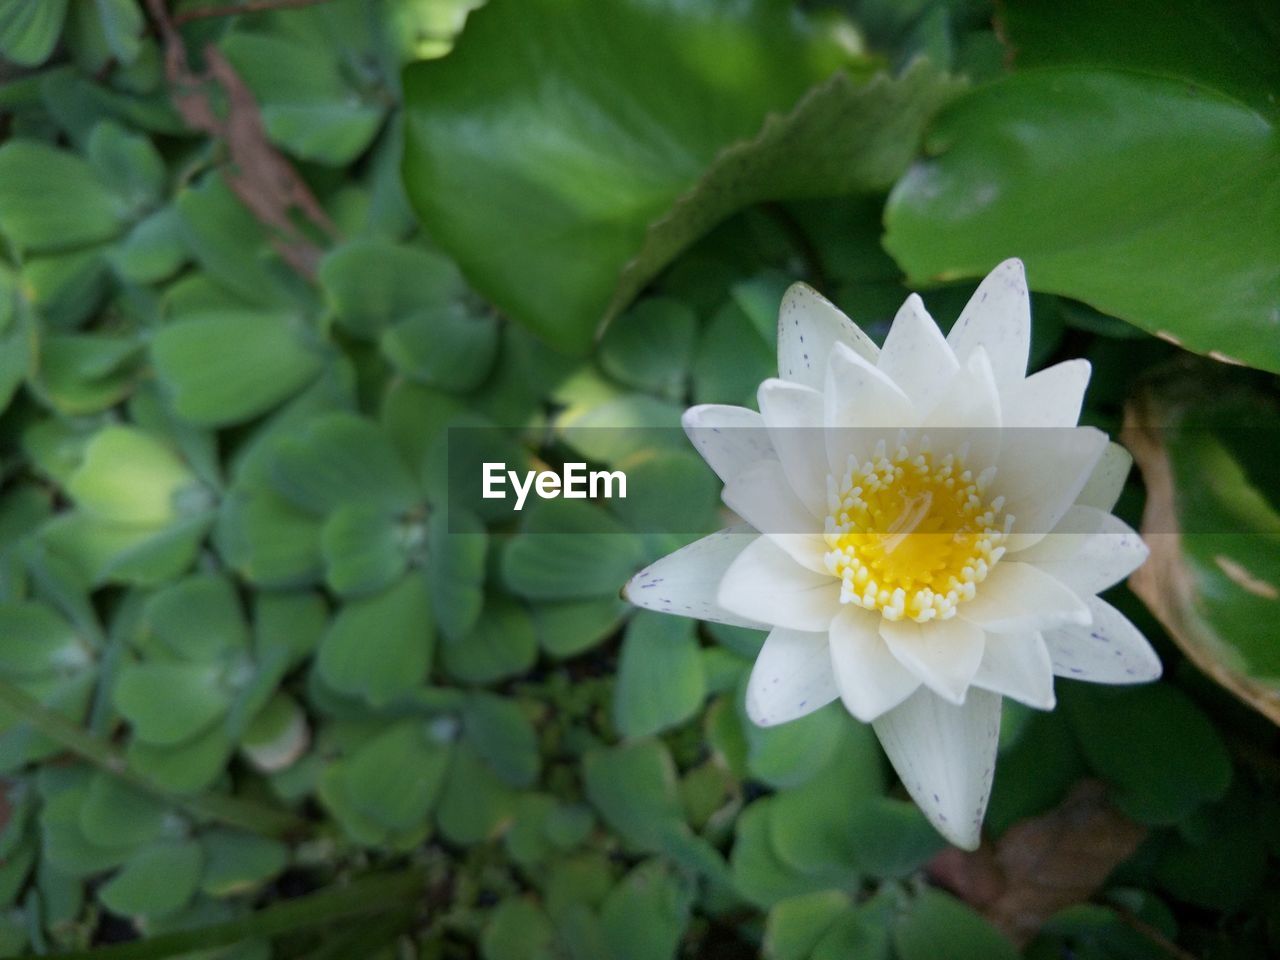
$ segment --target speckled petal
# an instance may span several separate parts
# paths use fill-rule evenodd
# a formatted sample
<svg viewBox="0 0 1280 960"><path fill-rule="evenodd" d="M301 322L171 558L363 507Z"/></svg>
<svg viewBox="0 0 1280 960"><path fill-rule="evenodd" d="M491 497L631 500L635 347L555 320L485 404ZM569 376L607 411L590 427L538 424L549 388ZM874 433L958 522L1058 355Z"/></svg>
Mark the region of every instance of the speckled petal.
<svg viewBox="0 0 1280 960"><path fill-rule="evenodd" d="M829 649L828 638L826 632L804 632L776 627L768 636L753 666L746 693L746 708L749 719L758 726L768 727L799 718L830 703L838 696Z"/></svg>

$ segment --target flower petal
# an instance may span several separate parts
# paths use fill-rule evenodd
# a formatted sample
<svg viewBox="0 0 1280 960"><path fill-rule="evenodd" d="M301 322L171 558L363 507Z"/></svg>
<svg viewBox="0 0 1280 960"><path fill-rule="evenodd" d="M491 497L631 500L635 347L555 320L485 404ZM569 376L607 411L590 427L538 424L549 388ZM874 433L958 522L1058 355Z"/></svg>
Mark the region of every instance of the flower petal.
<svg viewBox="0 0 1280 960"><path fill-rule="evenodd" d="M779 312L778 341L778 370L782 378L818 389L822 388L826 372L827 358L836 343L844 344L874 363L878 350L873 341L836 307L806 284L796 282L785 292Z"/></svg>
<svg viewBox="0 0 1280 960"><path fill-rule="evenodd" d="M1009 427L1072 427L1077 424L1091 372L1091 365L1087 360L1075 359L1056 364L1008 386L1002 393L1003 424Z"/></svg>
<svg viewBox="0 0 1280 960"><path fill-rule="evenodd" d="M1146 560L1149 550L1138 534L1117 517L1091 507L1072 506L1053 532L1033 546L1016 554L1017 561L1031 563L1083 596L1099 593L1128 576Z"/></svg>
<svg viewBox="0 0 1280 960"><path fill-rule="evenodd" d="M741 407L716 404L703 404L687 409L682 418L683 427L694 447L722 480L727 483L752 464L775 456L763 419L757 412Z"/></svg>
<svg viewBox="0 0 1280 960"><path fill-rule="evenodd" d="M1033 565L1005 559L996 564L985 579L978 585L975 598L959 605L958 616L989 630L1008 632L1039 630L1069 623L1088 624L1089 613L1084 601L1069 588Z"/></svg>
<svg viewBox="0 0 1280 960"><path fill-rule="evenodd" d="M1059 676L1106 684L1125 684L1147 682L1158 678L1163 670L1160 660L1141 632L1120 612L1099 597L1089 597L1086 601L1092 615L1092 623L1088 625L1073 625L1045 631L1044 635L1055 673Z"/></svg>
<svg viewBox="0 0 1280 960"><path fill-rule="evenodd" d="M722 493L724 503L757 530L767 535L799 563L815 572L828 575L824 559L826 548L819 524L792 490L781 464L775 460L763 460L749 467L726 484Z"/></svg>
<svg viewBox="0 0 1280 960"><path fill-rule="evenodd" d="M1085 485L1077 496L1076 502L1082 505L1095 507L1109 513L1119 499L1133 462L1131 454L1117 443L1111 442L1107 446Z"/></svg>
<svg viewBox="0 0 1280 960"><path fill-rule="evenodd" d="M932 409L943 391L960 366L952 350L918 295L912 293L899 310L888 333L877 363L878 369L885 374L907 395L919 416Z"/></svg>
<svg viewBox="0 0 1280 960"><path fill-rule="evenodd" d="M900 703L920 686L920 680L903 666L890 652L878 629L880 618L878 614L847 604L833 622L830 633L830 654L841 698L848 711L861 722L870 722Z"/></svg>
<svg viewBox="0 0 1280 960"><path fill-rule="evenodd" d="M838 477L844 474L850 454L860 462L868 458L880 439L892 442L900 430L918 422L909 398L888 376L863 357L839 344L830 355L824 394L827 456L830 472Z"/></svg>
<svg viewBox="0 0 1280 960"><path fill-rule="evenodd" d="M1030 302L1023 264L1019 259L1009 259L996 266L979 285L950 332L947 339L960 362L965 363L972 351L982 346L988 353L997 382L1002 389L1025 378L1030 344Z"/></svg>
<svg viewBox="0 0 1280 960"><path fill-rule="evenodd" d="M758 726L767 727L794 720L828 704L839 696L833 671L828 638L826 632L803 632L776 627L768 636L758 655L749 678L746 695L747 716Z"/></svg>
<svg viewBox="0 0 1280 960"><path fill-rule="evenodd" d="M759 536L744 524L722 530L689 544L648 566L633 576L621 591L624 599L641 608L749 628L763 628L763 623L726 611L716 599L723 576L734 560Z"/></svg>
<svg viewBox="0 0 1280 960"><path fill-rule="evenodd" d="M763 382L758 391L758 402L770 439L793 490L815 518L825 517L827 464L824 429L824 403L822 394L816 390L780 379L770 379Z"/></svg>
<svg viewBox="0 0 1280 960"><path fill-rule="evenodd" d="M963 447L969 448L964 464L976 474L996 464L1005 437L1000 428L1000 393L985 350L980 347L971 353L960 371L948 381L932 410L925 414L922 425L936 449L959 451Z"/></svg>
<svg viewBox="0 0 1280 960"><path fill-rule="evenodd" d="M1005 496L1004 514L1014 516L1013 532L1005 544L1009 552L1013 553L1031 546L1052 531L1077 498L1092 473L1108 442L1105 434L1092 427L1040 429L1033 428L1005 430L997 472L991 492Z"/></svg>
<svg viewBox="0 0 1280 960"><path fill-rule="evenodd" d="M890 652L903 666L944 699L957 704L962 703L982 659L985 640L984 631L975 624L956 618L922 624L909 620L895 621L881 620L879 631Z"/></svg>
<svg viewBox="0 0 1280 960"><path fill-rule="evenodd" d="M903 784L934 827L952 844L971 851L979 846L982 820L989 799L999 735L1001 696L978 689L971 690L963 706L949 703L923 687L901 704L875 721L874 729Z"/></svg>
<svg viewBox="0 0 1280 960"><path fill-rule="evenodd" d="M839 610L839 581L829 574L818 574L801 566L767 537L760 537L741 552L726 571L716 598L720 606L739 616L756 622L810 632L826 631Z"/></svg>
<svg viewBox="0 0 1280 960"><path fill-rule="evenodd" d="M1034 708L1048 710L1056 704L1053 683L1054 672L1048 649L1041 633L1034 632L1027 634L988 633L982 662L973 680L975 686L1010 697Z"/></svg>

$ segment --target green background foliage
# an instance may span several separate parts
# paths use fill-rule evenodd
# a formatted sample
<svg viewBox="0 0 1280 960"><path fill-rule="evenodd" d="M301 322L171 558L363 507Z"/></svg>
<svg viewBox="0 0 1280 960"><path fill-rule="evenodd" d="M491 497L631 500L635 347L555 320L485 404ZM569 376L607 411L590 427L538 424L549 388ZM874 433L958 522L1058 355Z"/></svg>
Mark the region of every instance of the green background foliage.
<svg viewBox="0 0 1280 960"><path fill-rule="evenodd" d="M1280 771L1274 722L1280 722L1280 484L1275 447L1280 338L1280 161L1276 144L1280 17L1263 1L1143 3L946 0L606 0L384 0L334 0L210 16L206 0L0 0L0 956L299 958L930 960L945 958L1260 958L1280 954ZM691 537L721 524L714 476L662 429L603 444L590 426L673 427L689 402L747 403L774 368L776 306L790 281L808 280L879 339L910 288L948 325L984 271L1011 254L1025 259L1034 297L1033 365L1085 355L1095 370L1084 420L1131 439L1140 463L1117 510L1153 535L1150 568L1110 596L1158 645L1166 679L1138 690L1059 683L1060 709L1046 715L1007 704L985 848L1011 889L1033 889L1033 925L1014 946L973 861L955 862L895 781L872 733L834 705L781 728L755 729L741 703L759 633L630 610L617 596L628 576ZM518 516L459 489L449 470L450 433L514 469L577 458L647 478L662 500L533 502ZM1092 831L1057 841L1055 812L1083 778L1104 783L1109 811ZM1065 900L1036 887L1049 866L1080 884ZM1048 845L1031 870L1017 860L1038 841Z"/></svg>

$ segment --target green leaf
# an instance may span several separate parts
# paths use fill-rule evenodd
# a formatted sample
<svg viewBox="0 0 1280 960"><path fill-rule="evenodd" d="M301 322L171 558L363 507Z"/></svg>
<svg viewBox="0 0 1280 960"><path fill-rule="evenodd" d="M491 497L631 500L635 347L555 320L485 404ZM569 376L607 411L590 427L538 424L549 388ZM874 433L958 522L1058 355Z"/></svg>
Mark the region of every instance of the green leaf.
<svg viewBox="0 0 1280 960"><path fill-rule="evenodd" d="M449 641L458 641L473 631L483 608L488 540L484 525L473 514L461 509L433 511L427 526L428 551L427 566L433 606L441 632Z"/></svg>
<svg viewBox="0 0 1280 960"><path fill-rule="evenodd" d="M169 809L154 797L127 784L116 775L105 773L96 773L90 782L79 814L79 824L85 838L90 842L102 847L123 847L132 849L158 838L164 830Z"/></svg>
<svg viewBox="0 0 1280 960"><path fill-rule="evenodd" d="M343 69L345 57L335 55L334 46L355 42L361 38L330 36L308 37L233 31L221 42L222 51L257 96L266 130L272 140L301 158L340 167L358 158L380 128L386 108L375 91L365 92L347 82L357 71ZM353 59L370 56L366 51L355 49L345 52Z"/></svg>
<svg viewBox="0 0 1280 960"><path fill-rule="evenodd" d="M1093 770L1115 787L1115 803L1126 815L1147 824L1169 824L1177 822L1207 801L1222 798L1232 781L1232 767L1227 748L1210 720L1187 696L1175 688L1164 684L1118 690L1071 684L1060 695L1082 751Z"/></svg>
<svg viewBox="0 0 1280 960"><path fill-rule="evenodd" d="M312 342L301 320L290 312L245 310L189 315L160 329L152 342L152 356L160 382L173 399L174 409L183 417L202 426L223 426L248 420L270 410L314 380L322 368L324 356Z"/></svg>
<svg viewBox="0 0 1280 960"><path fill-rule="evenodd" d="M49 57L61 33L67 9L67 0L0 0L0 51L6 59L22 66L36 67Z"/></svg>
<svg viewBox="0 0 1280 960"><path fill-rule="evenodd" d="M204 731L224 715L230 706L231 696L221 685L219 667L201 664L149 662L127 665L121 669L114 691L114 704L130 723L139 739L157 746L170 746L184 742Z"/></svg>
<svg viewBox="0 0 1280 960"><path fill-rule="evenodd" d="M1280 23L1273 9L1250 0L1218 0L1208 7L1203 0L1134 0L1120 5L1101 0L1086 0L1064 5L1044 0L1023 0L1002 13L1002 34L1012 48L1017 68L1066 65L1106 66L1180 78L1228 93L1265 111L1276 112L1275 92L1280 88L1280 65L1274 55L1275 41L1280 35ZM1201 16L1211 13L1216 29L1203 30ZM1135 42L1135 30L1141 30L1141 42Z"/></svg>
<svg viewBox="0 0 1280 960"><path fill-rule="evenodd" d="M96 0L106 43L117 60L126 65L133 63L137 58L141 49L142 35L146 25L137 0Z"/></svg>
<svg viewBox="0 0 1280 960"><path fill-rule="evenodd" d="M468 391L480 385L492 369L498 345L499 326L496 317L489 315L475 315L461 304L453 303L443 307L423 310L386 331L381 338L382 351L392 365L407 376L420 382L454 392Z"/></svg>
<svg viewBox="0 0 1280 960"><path fill-rule="evenodd" d="M117 274L126 281L137 284L155 284L169 278L187 262L189 255L182 241L181 224L176 210L171 206L166 206L138 222L108 253L108 259Z"/></svg>
<svg viewBox="0 0 1280 960"><path fill-rule="evenodd" d="M476 692L469 697L462 716L464 733L478 754L503 781L516 788L528 788L536 782L540 765L536 733L526 713L517 702L494 694Z"/></svg>
<svg viewBox="0 0 1280 960"><path fill-rule="evenodd" d="M218 662L248 647L248 631L233 584L227 577L202 573L176 582L153 594L144 608L143 617L152 635L173 654L185 660L208 663Z"/></svg>
<svg viewBox="0 0 1280 960"><path fill-rule="evenodd" d="M635 868L607 895L601 909L601 926L610 957L620 960L674 960L689 918L693 895L687 884L681 882L661 861L651 860Z"/></svg>
<svg viewBox="0 0 1280 960"><path fill-rule="evenodd" d="M416 483L385 434L375 423L347 413L333 413L312 418L298 434L281 436L276 443L270 469L273 486L294 505L322 516L346 503L361 503L391 512L407 510L419 500Z"/></svg>
<svg viewBox="0 0 1280 960"><path fill-rule="evenodd" d="M967 96L943 117L928 141L930 157L913 167L894 189L886 213L886 247L916 281L981 275L1008 255L1024 258L1032 288L1069 296L1193 349L1280 373L1280 342L1271 334L1280 304L1280 237L1266 226L1280 218L1280 190L1257 188L1280 180L1280 153L1274 121L1219 92L1174 79L1125 71L1068 67L1027 71L987 85ZM1214 184L1208 193L1186 190L1187 183Z"/></svg>
<svg viewBox="0 0 1280 960"><path fill-rule="evenodd" d="M683 302L659 297L643 299L616 322L608 327L600 344L600 363L605 371L625 384L678 400L685 394L685 381L691 364L698 324L696 314Z"/></svg>
<svg viewBox="0 0 1280 960"><path fill-rule="evenodd" d="M772 798L766 798L750 804L735 821L735 838L730 861L734 888L738 893L760 909L767 910L775 904L788 898L830 889L830 882L822 878L807 876L793 869L779 857L770 839Z"/></svg>
<svg viewBox="0 0 1280 960"><path fill-rule="evenodd" d="M808 960L812 951L837 919L851 909L851 903L847 894L837 890L828 890L789 898L776 903L768 914L762 951L766 960Z"/></svg>
<svg viewBox="0 0 1280 960"><path fill-rule="evenodd" d="M574 600L616 594L629 577L641 566L643 559L640 542L597 506L584 502L565 500L549 500L530 506L520 534L509 541L502 557L502 575L511 591L530 599L547 600Z"/></svg>
<svg viewBox="0 0 1280 960"><path fill-rule="evenodd" d="M1268 387L1209 364L1181 364L1148 379L1144 389L1131 402L1125 440L1140 467L1148 492L1143 528L1152 556L1132 577L1131 586L1195 665L1274 723L1280 723L1280 651L1260 624L1272 622L1280 608L1280 478L1271 456L1278 405Z"/></svg>
<svg viewBox="0 0 1280 960"><path fill-rule="evenodd" d="M544 651L554 658L572 657L596 646L612 635L629 611L629 605L617 597L603 597L596 599L550 603L539 603L533 606L533 618L539 643Z"/></svg>
<svg viewBox="0 0 1280 960"><path fill-rule="evenodd" d="M135 337L94 335L90 336L47 336L41 344L38 388L61 413L75 415L97 413L117 404L132 391L139 376L137 358L143 347Z"/></svg>
<svg viewBox="0 0 1280 960"><path fill-rule="evenodd" d="M135 737L130 743L127 752L129 766L163 789L178 794L194 794L209 788L222 776L234 749L234 745L220 723L215 723L200 734L171 746L154 744Z"/></svg>
<svg viewBox="0 0 1280 960"><path fill-rule="evenodd" d="M497 777L468 744L460 743L455 746L453 762L447 776L437 812L438 825L442 834L453 843L471 845L490 841L505 828L515 813L518 794Z"/></svg>
<svg viewBox="0 0 1280 960"><path fill-rule="evenodd" d="M900 960L932 960L944 956L951 960L1014 960L1020 955L1012 944L984 919L963 903L936 889L925 888L911 902L908 908L897 917L893 929L893 944Z"/></svg>
<svg viewBox="0 0 1280 960"><path fill-rule="evenodd" d="M78 671L92 664L92 654L71 625L43 604L35 602L0 603L0 635L6 639L0 649L0 674L19 679L30 679Z"/></svg>
<svg viewBox="0 0 1280 960"><path fill-rule="evenodd" d="M278 841L244 831L220 828L202 831L199 839L203 851L205 864L200 886L202 892L217 897L240 895L254 891L283 871L288 861L288 849Z"/></svg>
<svg viewBox="0 0 1280 960"><path fill-rule="evenodd" d="M321 545L326 565L326 583L335 593L345 596L358 596L380 591L399 578L406 568L408 560L396 521L376 505L350 503L337 508L324 523L321 535Z"/></svg>
<svg viewBox="0 0 1280 960"><path fill-rule="evenodd" d="M194 484L195 479L188 467L167 446L141 430L123 426L109 426L97 433L85 449L83 462L67 482L67 491L80 506L102 519L123 524L160 525L174 520L179 512L175 499Z"/></svg>
<svg viewBox="0 0 1280 960"><path fill-rule="evenodd" d="M434 640L430 606L424 580L411 572L398 583L377 596L347 602L338 613L321 641L317 657L317 668L327 684L337 691L362 698L375 707L381 707L410 692L425 681L431 662Z"/></svg>
<svg viewBox="0 0 1280 960"><path fill-rule="evenodd" d="M432 738L426 725L420 720L409 720L397 724L365 743L342 766L348 796L360 811L392 832L403 832L422 828L437 800L449 761L450 749Z"/></svg>
<svg viewBox="0 0 1280 960"><path fill-rule="evenodd" d="M476 684L492 683L525 673L533 666L537 657L537 643L531 618L524 606L504 596L493 596L487 601L471 633L467 637L442 645L442 658L447 672L462 682Z"/></svg>
<svg viewBox="0 0 1280 960"><path fill-rule="evenodd" d="M187 841L159 843L145 849L127 862L119 874L98 891L98 897L109 910L123 916L161 916L172 913L186 905L197 889L203 864L203 854L198 842Z"/></svg>
<svg viewBox="0 0 1280 960"><path fill-rule="evenodd" d="M511 897L502 901L493 912L480 935L480 949L483 960L550 960L557 956L555 929L545 913L528 898Z"/></svg>
<svg viewBox="0 0 1280 960"><path fill-rule="evenodd" d="M166 174L163 158L153 144L145 137L130 133L116 123L107 121L95 125L87 145L87 157L101 179L128 207L130 219L135 219L158 204L164 193ZM121 0L97 0L119 4ZM133 0L123 0L127 4Z"/></svg>
<svg viewBox="0 0 1280 960"><path fill-rule="evenodd" d="M321 261L317 276L340 325L355 335L373 340L390 326L409 318L426 308L442 308L466 295L466 286L456 266L445 257L420 247L394 243L381 239L357 239L336 248Z"/></svg>
<svg viewBox="0 0 1280 960"><path fill-rule="evenodd" d="M633 616L625 634L619 664L613 704L614 723L623 737L639 737L657 733L684 722L696 713L706 695L705 678L693 621L683 618L641 611Z"/></svg>
<svg viewBox="0 0 1280 960"><path fill-rule="evenodd" d="M792 108L808 87L850 61L832 36L775 3L750 2L716 10L638 0L612 3L493 2L473 15L457 47L447 58L411 65L406 72L406 187L421 217L479 290L549 342L569 350L583 350L614 296L624 264L638 258L623 280L618 307L687 243L734 209L763 199L887 185L908 160L925 113L913 104L919 77L861 87L846 80L832 85L805 121L775 120L760 133L767 114ZM858 151L852 152L830 126L842 113ZM800 136L805 140L793 156L783 144ZM865 141L873 129L887 135L872 146ZM649 224L665 217L647 238Z"/></svg>
<svg viewBox="0 0 1280 960"><path fill-rule="evenodd" d="M743 719L748 748L747 762L751 776L779 789L801 785L824 767L841 744L849 721L848 715L837 703L783 725L763 728L747 721L741 709L745 699L740 695L737 699L740 715ZM741 681L744 686L747 679L745 674Z"/></svg>
<svg viewBox="0 0 1280 960"><path fill-rule="evenodd" d="M583 775L587 796L609 825L631 844L639 849L652 851L661 849L663 835L674 825L683 825L683 811L678 793L675 767L667 748L658 740L646 739L622 746L591 751L583 758Z"/></svg>
<svg viewBox="0 0 1280 960"><path fill-rule="evenodd" d="M32 141L14 140L0 147L0 231L19 248L28 251L61 250L110 239L123 229L127 213L126 204L105 185L86 161L73 154Z"/></svg>
<svg viewBox="0 0 1280 960"><path fill-rule="evenodd" d="M312 584L318 580L323 564L321 552L321 524L313 517L295 508L270 490L238 490L225 497L220 506L215 540L226 562L253 584L270 587L287 587Z"/></svg>

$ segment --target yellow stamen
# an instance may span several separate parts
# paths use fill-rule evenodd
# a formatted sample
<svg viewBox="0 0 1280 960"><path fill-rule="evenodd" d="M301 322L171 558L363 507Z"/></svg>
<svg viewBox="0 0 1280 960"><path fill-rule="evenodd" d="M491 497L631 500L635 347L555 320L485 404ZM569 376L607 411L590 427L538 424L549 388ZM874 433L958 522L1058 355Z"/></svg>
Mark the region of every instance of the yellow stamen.
<svg viewBox="0 0 1280 960"><path fill-rule="evenodd" d="M1003 544L1014 519L1003 513L1003 498L986 499L986 492L995 473L992 468L976 478L965 466L963 454L935 458L925 439L914 456L903 444L890 458L881 443L871 458L860 464L851 456L843 478L829 477L825 564L832 575L842 580L841 601L880 611L885 618L896 621L907 617L919 622L954 617L959 604L975 597L977 588L1005 552Z"/></svg>

